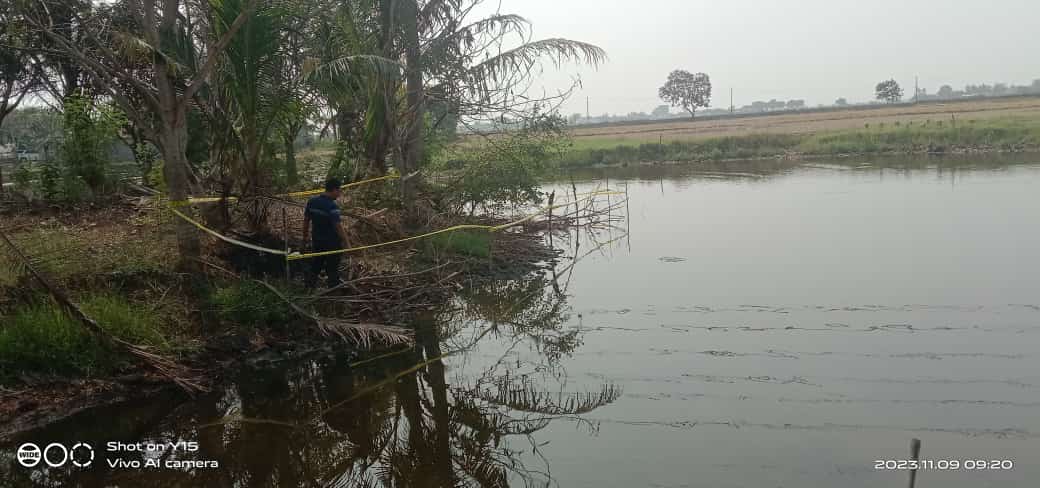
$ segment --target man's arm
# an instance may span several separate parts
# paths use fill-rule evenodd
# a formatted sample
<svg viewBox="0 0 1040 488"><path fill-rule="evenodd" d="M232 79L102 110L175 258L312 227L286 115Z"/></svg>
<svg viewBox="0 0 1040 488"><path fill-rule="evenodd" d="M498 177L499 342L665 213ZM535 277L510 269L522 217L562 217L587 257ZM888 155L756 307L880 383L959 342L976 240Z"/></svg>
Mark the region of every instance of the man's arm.
<svg viewBox="0 0 1040 488"><path fill-rule="evenodd" d="M336 225L336 231L340 238L342 247L345 248L347 247L347 235L344 227L342 221L339 221Z"/></svg>

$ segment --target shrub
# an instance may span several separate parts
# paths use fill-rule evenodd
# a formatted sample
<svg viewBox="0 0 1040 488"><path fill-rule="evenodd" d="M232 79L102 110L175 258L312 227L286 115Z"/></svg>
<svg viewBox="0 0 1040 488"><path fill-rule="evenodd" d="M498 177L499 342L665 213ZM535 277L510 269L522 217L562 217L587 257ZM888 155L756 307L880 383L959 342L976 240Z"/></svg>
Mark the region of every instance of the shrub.
<svg viewBox="0 0 1040 488"><path fill-rule="evenodd" d="M480 144L458 146L440 159L461 168L456 179L447 189L450 202L456 211L481 205L493 207L499 205L521 205L540 201L540 181L552 169L550 163L560 158L569 142L566 136L562 119L555 115L535 113L520 126L490 138ZM441 161L439 169L445 169Z"/></svg>
<svg viewBox="0 0 1040 488"><path fill-rule="evenodd" d="M32 172L27 164L19 164L14 173L14 183L16 188L21 191L26 191L31 189L33 178Z"/></svg>
<svg viewBox="0 0 1040 488"><path fill-rule="evenodd" d="M107 175L108 153L117 138L118 131L125 123L125 116L110 105L97 105L90 99L78 96L70 96L64 100L64 139L62 151L65 165L71 179L80 179L94 192L98 192L106 182Z"/></svg>

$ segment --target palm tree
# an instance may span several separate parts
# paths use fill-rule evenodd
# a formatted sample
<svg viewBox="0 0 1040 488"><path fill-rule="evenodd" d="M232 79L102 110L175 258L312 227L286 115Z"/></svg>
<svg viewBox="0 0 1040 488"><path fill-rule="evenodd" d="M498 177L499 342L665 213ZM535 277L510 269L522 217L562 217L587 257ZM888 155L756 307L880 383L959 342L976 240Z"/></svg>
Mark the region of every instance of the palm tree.
<svg viewBox="0 0 1040 488"><path fill-rule="evenodd" d="M338 8L335 22L329 26L332 50L325 58L326 71L338 76L327 76L321 90L336 110L340 141L346 141L350 122L365 128L356 141L365 147L364 155L372 173L386 173L385 161L395 149L399 152L406 173L416 170L425 156L423 145L428 106L440 115L434 123L453 131L457 117L486 117L498 115L534 101L523 93L534 71L544 60L558 66L566 62L580 62L595 66L605 60L605 52L591 44L560 38L531 40L529 21L517 15L496 14L468 22L469 13L484 0L361 0L347 3ZM380 69L358 69L358 54L398 63L397 69L384 63ZM354 56L343 56L342 50Z"/></svg>

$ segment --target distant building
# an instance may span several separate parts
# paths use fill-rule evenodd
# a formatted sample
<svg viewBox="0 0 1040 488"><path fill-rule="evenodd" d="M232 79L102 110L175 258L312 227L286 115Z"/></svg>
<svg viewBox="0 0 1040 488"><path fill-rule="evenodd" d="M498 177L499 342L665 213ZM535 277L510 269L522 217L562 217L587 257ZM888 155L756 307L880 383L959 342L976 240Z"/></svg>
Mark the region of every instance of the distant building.
<svg viewBox="0 0 1040 488"><path fill-rule="evenodd" d="M14 143L10 144L0 144L0 160L14 159L16 151Z"/></svg>

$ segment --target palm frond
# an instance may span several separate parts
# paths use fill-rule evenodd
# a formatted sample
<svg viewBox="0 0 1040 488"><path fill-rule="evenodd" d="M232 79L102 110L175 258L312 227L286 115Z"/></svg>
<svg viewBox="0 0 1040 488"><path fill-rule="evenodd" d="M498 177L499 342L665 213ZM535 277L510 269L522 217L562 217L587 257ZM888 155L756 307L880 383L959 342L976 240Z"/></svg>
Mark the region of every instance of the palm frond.
<svg viewBox="0 0 1040 488"><path fill-rule="evenodd" d="M458 42L468 47L477 39L483 36L500 37L507 33L514 33L523 37L530 29L530 21L520 15L512 14L497 14L476 21L470 24L457 28L452 32L440 38L437 42Z"/></svg>
<svg viewBox="0 0 1040 488"><path fill-rule="evenodd" d="M550 38L524 44L491 57L469 69L472 79L497 81L505 79L518 72L522 73L530 70L544 59L550 60L554 66L559 67L568 62L582 63L595 67L607 60L606 52L593 44L561 38Z"/></svg>
<svg viewBox="0 0 1040 488"><path fill-rule="evenodd" d="M368 349L372 347L373 342L378 342L390 346L405 344L410 344L414 342L413 332L409 329L393 326L369 323L356 323L338 319L317 317L317 322L320 330L327 335L334 334L345 340L350 340L360 347Z"/></svg>
<svg viewBox="0 0 1040 488"><path fill-rule="evenodd" d="M338 57L329 61L321 63L315 60L309 61L309 71L305 72L305 77L318 85L332 87L345 85L355 80L362 75L373 76L381 80L391 81L400 78L403 67L399 62L376 55L364 54L357 54Z"/></svg>

